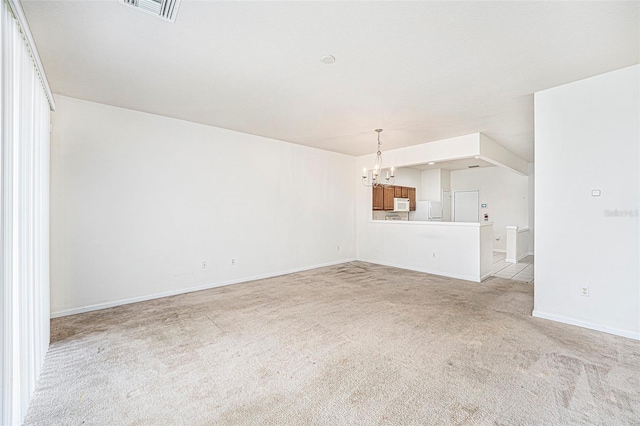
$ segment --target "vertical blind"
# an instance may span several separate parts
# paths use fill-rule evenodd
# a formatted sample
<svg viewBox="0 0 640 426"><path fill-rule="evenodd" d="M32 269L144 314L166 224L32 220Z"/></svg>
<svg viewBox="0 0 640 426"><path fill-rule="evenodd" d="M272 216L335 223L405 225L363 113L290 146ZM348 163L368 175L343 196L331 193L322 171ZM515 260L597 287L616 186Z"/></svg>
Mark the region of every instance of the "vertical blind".
<svg viewBox="0 0 640 426"><path fill-rule="evenodd" d="M25 20L17 0L1 0L0 39L2 50L0 69L0 124L0 236L0 341L1 387L0 424L21 424L23 420L49 345L49 128L50 124L49 109L52 99L34 46Z"/></svg>

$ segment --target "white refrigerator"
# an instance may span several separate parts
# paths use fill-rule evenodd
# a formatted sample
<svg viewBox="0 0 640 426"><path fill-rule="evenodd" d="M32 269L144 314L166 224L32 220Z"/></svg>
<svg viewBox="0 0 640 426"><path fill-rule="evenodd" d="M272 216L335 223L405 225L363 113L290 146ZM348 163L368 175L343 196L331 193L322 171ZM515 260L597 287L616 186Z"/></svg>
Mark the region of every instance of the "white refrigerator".
<svg viewBox="0 0 640 426"><path fill-rule="evenodd" d="M411 212L409 219L413 221L442 221L442 208L443 206L441 202L431 201L416 201L416 210L413 212Z"/></svg>

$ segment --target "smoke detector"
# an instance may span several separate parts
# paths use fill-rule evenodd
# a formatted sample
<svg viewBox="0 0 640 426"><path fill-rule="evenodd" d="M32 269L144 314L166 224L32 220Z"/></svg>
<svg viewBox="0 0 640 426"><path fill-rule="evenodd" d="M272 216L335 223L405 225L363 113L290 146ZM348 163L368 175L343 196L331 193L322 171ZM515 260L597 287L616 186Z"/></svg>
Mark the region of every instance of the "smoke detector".
<svg viewBox="0 0 640 426"><path fill-rule="evenodd" d="M336 60L336 58L332 55L326 55L321 57L321 62L325 64L333 64Z"/></svg>
<svg viewBox="0 0 640 426"><path fill-rule="evenodd" d="M174 23L176 18L178 8L181 0L120 0L120 3L132 7L136 9L158 17L169 22Z"/></svg>

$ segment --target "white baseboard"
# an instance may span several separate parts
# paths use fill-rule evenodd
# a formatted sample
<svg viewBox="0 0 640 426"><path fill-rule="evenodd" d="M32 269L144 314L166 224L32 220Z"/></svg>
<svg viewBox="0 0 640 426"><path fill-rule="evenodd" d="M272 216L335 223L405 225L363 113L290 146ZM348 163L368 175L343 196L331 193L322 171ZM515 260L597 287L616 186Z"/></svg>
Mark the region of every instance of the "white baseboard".
<svg viewBox="0 0 640 426"><path fill-rule="evenodd" d="M640 340L640 332L636 332L627 330L623 330L609 327L585 321L575 319L559 315L534 310L532 314L533 317L545 319L567 324L603 332L636 340Z"/></svg>
<svg viewBox="0 0 640 426"><path fill-rule="evenodd" d="M491 273L485 274L485 275L481 277L480 281L484 281L486 279L491 277L492 275L493 277L493 272L489 272Z"/></svg>
<svg viewBox="0 0 640 426"><path fill-rule="evenodd" d="M362 259L356 259L359 261L386 266L402 269L410 270L420 272L452 278L475 282L480 282L485 278L479 279L476 277L444 273L440 271L437 271L421 268L410 267L408 266L385 262ZM485 277L491 276L490 274Z"/></svg>
<svg viewBox="0 0 640 426"><path fill-rule="evenodd" d="M528 256L533 255L533 253L527 252L519 256L517 260L519 261Z"/></svg>
<svg viewBox="0 0 640 426"><path fill-rule="evenodd" d="M533 255L533 253L529 252L528 252L521 255L516 259L510 258L505 258L505 262L512 263L517 263L521 260L528 256Z"/></svg>
<svg viewBox="0 0 640 426"><path fill-rule="evenodd" d="M53 312L51 313L50 317L55 318L99 310L134 303L161 298L170 296L198 291L235 284L276 277L293 273L351 262L357 260L353 258L349 259L302 267L278 272L270 273L213 283L182 289L178 289L154 294L124 299L115 301L102 303L76 308Z"/></svg>
<svg viewBox="0 0 640 426"><path fill-rule="evenodd" d="M506 253L506 250L504 249L493 249L493 252L504 253Z"/></svg>

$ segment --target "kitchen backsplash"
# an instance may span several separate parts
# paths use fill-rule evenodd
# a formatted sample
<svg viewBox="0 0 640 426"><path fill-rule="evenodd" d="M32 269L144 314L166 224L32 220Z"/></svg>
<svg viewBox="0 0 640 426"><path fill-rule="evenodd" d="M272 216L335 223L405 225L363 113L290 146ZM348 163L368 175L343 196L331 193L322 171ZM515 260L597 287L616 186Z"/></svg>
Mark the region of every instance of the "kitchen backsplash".
<svg viewBox="0 0 640 426"><path fill-rule="evenodd" d="M391 220L391 218L397 218L394 220L408 220L408 213L406 212L400 212L396 213L388 211L373 211L372 219L375 220Z"/></svg>

